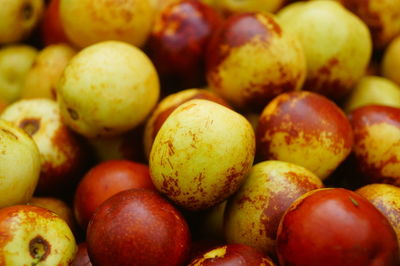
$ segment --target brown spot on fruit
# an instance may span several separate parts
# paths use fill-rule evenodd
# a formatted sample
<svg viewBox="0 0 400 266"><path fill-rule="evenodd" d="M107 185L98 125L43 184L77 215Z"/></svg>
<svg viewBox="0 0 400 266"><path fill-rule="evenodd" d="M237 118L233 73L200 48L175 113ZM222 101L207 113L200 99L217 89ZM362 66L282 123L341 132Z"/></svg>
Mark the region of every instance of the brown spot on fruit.
<svg viewBox="0 0 400 266"><path fill-rule="evenodd" d="M29 251L32 258L34 258L34 262L32 262L32 266L36 265L40 262L45 260L49 254L51 250L51 246L48 241L45 240L42 236L38 235L29 242Z"/></svg>
<svg viewBox="0 0 400 266"><path fill-rule="evenodd" d="M23 129L25 132L31 136L33 136L39 129L41 120L37 118L28 118L23 120L22 120L19 125L19 127Z"/></svg>
<svg viewBox="0 0 400 266"><path fill-rule="evenodd" d="M9 130L4 128L0 128L1 132L2 131L16 140L18 140L17 134L16 136L13 132L12 132Z"/></svg>
<svg viewBox="0 0 400 266"><path fill-rule="evenodd" d="M79 118L79 115L78 114L75 110L71 108L67 108L68 114L70 115L71 119L76 120L80 119Z"/></svg>
<svg viewBox="0 0 400 266"><path fill-rule="evenodd" d="M29 2L25 2L27 3L24 3L21 9L21 12L23 20L28 21L31 19L34 11L34 9L31 3Z"/></svg>

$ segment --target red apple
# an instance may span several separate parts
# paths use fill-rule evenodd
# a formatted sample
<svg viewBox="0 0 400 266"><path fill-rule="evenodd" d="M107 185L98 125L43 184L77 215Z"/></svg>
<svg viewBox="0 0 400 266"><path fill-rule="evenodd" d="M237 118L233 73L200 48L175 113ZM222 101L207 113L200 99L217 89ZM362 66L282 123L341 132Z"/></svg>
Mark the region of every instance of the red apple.
<svg viewBox="0 0 400 266"><path fill-rule="evenodd" d="M240 244L231 244L214 248L193 260L188 266L215 266L234 265L269 266L273 266L275 265L271 259L259 251L249 246Z"/></svg>
<svg viewBox="0 0 400 266"><path fill-rule="evenodd" d="M154 191L143 189L133 189L121 192L107 200L98 208L89 224L87 232L87 239L88 251L90 259L94 265L163 265L167 266L182 265L186 259L189 249L190 236L188 227L184 219L176 208Z"/></svg>
<svg viewBox="0 0 400 266"><path fill-rule="evenodd" d="M350 114L350 119L354 133L354 153L360 170L370 183L387 183L400 186L400 108L386 106L372 105L359 107Z"/></svg>
<svg viewBox="0 0 400 266"><path fill-rule="evenodd" d="M396 234L390 223L380 211L365 198L352 191L340 188L314 190L303 195L290 206L284 215L279 225L277 237L277 252L281 265L322 265L326 266L335 265L381 265L390 266L400 265L398 245Z"/></svg>
<svg viewBox="0 0 400 266"><path fill-rule="evenodd" d="M90 261L89 254L88 256L87 246L86 242L83 242L78 245L78 250L73 261L72 266L92 266L92 264Z"/></svg>
<svg viewBox="0 0 400 266"><path fill-rule="evenodd" d="M45 10L43 18L41 27L42 33L42 37L43 41L46 46L51 44L64 43L70 43L65 33L62 25L60 19L60 13L59 8L60 4L60 0L51 0L46 9Z"/></svg>
<svg viewBox="0 0 400 266"><path fill-rule="evenodd" d="M186 0L168 5L160 14L157 18L148 42L150 56L158 71L161 77L170 77L181 80L185 88L200 86L205 83L203 70L204 66L204 58L207 45L212 33L220 22L220 18L217 12L207 5L195 0Z"/></svg>
<svg viewBox="0 0 400 266"><path fill-rule="evenodd" d="M97 207L101 205L107 199L121 191L133 188L142 188L155 189L151 180L148 166L146 165L126 160L110 160L99 164L92 168L83 178L80 182L75 193L74 204L74 211L77 219L82 228L86 228L87 225Z"/></svg>

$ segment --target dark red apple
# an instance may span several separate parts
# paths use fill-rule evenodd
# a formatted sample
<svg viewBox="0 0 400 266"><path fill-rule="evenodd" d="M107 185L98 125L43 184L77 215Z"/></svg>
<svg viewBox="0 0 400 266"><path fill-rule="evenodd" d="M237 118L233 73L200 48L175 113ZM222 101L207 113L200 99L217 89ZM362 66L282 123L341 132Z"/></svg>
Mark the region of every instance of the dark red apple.
<svg viewBox="0 0 400 266"><path fill-rule="evenodd" d="M400 186L400 108L386 106L370 105L358 108L349 114L354 133L354 152L359 168L369 183L386 183Z"/></svg>
<svg viewBox="0 0 400 266"><path fill-rule="evenodd" d="M88 256L87 246L86 242L83 242L78 245L78 250L75 256L72 266L92 266L92 264L90 261L89 254Z"/></svg>
<svg viewBox="0 0 400 266"><path fill-rule="evenodd" d="M96 209L99 206L106 200L119 192L133 188L142 188L155 189L150 177L148 165L146 165L126 160L110 160L99 164L94 167L88 172L86 174L80 182L75 193L74 204L74 212L77 219L82 228L86 228L88 223Z"/></svg>
<svg viewBox="0 0 400 266"><path fill-rule="evenodd" d="M51 44L64 43L70 43L65 33L59 17L59 10L60 0L51 0L44 12L41 28L42 32L42 37L43 41L46 46Z"/></svg>
<svg viewBox="0 0 400 266"><path fill-rule="evenodd" d="M256 249L246 245L240 244L229 244L231 245L226 245L215 248L207 252L193 260L188 266L217 266L234 265L269 266L273 266L275 265L271 259Z"/></svg>
<svg viewBox="0 0 400 266"><path fill-rule="evenodd" d="M203 68L204 64L205 49L212 33L220 22L220 18L217 12L207 5L195 0L184 0L171 4L164 8L157 18L148 42L149 54L159 73L163 79L170 78L181 81L183 87L188 88L201 86L205 84Z"/></svg>
<svg viewBox="0 0 400 266"><path fill-rule="evenodd" d="M326 266L335 265L381 265L390 266L400 265L398 245L396 234L390 223L380 211L365 198L352 191L340 188L314 190L303 195L290 206L284 215L279 225L277 237L277 252L281 265L322 265Z"/></svg>
<svg viewBox="0 0 400 266"><path fill-rule="evenodd" d="M96 211L88 226L87 235L87 239L88 251L90 259L94 265L117 265L121 266L126 265L150 265L167 266L182 265L187 257L189 249L190 235L189 229L185 220L176 208L154 191L143 189L133 189L121 192L115 195L102 204Z"/></svg>

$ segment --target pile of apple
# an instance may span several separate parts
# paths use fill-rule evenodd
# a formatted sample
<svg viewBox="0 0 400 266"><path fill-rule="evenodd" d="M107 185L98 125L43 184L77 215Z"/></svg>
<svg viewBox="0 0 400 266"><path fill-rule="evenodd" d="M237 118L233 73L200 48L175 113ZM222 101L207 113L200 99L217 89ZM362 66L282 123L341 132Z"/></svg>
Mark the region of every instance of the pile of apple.
<svg viewBox="0 0 400 266"><path fill-rule="evenodd" d="M400 0L328 0L305 1L274 0L0 0L0 265L146 265L352 265L400 265Z"/></svg>

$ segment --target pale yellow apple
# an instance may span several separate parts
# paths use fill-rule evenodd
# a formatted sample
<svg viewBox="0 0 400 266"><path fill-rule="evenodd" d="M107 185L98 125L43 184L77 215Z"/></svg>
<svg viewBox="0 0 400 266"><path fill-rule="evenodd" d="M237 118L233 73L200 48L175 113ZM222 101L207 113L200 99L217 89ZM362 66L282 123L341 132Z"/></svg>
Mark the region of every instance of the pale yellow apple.
<svg viewBox="0 0 400 266"><path fill-rule="evenodd" d="M309 2L291 4L280 10L277 15L279 21L288 34L296 36L300 40L305 53L307 65L307 76L303 88L305 90L310 90L324 95L336 100L344 97L354 86L357 81L363 76L370 60L372 49L372 43L370 33L365 23L359 18L346 9L340 4L334 1L311 1Z"/></svg>
<svg viewBox="0 0 400 266"><path fill-rule="evenodd" d="M65 67L72 57L76 54L76 50L67 44L55 44L46 47L38 53L32 67L27 73L26 78L21 94L21 98L45 98L56 99L56 86Z"/></svg>
<svg viewBox="0 0 400 266"><path fill-rule="evenodd" d="M0 188L0 208L7 206L24 203L28 202L31 198L38 182L41 166L40 155L37 146L30 136L21 129L4 120L0 119Z"/></svg>
<svg viewBox="0 0 400 266"><path fill-rule="evenodd" d="M396 83L399 87L400 85L400 35L392 41L386 49L384 53L382 64L382 75Z"/></svg>
<svg viewBox="0 0 400 266"><path fill-rule="evenodd" d="M156 188L177 204L189 210L197 210L209 208L223 201L237 190L246 176L252 165L255 151L255 136L251 125L242 115L226 107L211 101L195 99L182 104L172 112L158 132L151 150L149 162L151 177Z"/></svg>
<svg viewBox="0 0 400 266"><path fill-rule="evenodd" d="M57 87L58 102L64 122L74 130L87 137L95 137L115 135L128 131L143 122L157 102L159 95L159 81L157 73L150 59L139 49L132 45L117 41L106 41L87 47L80 52L68 63Z"/></svg>
<svg viewBox="0 0 400 266"><path fill-rule="evenodd" d="M0 209L0 234L2 238L0 249L0 265L71 265L77 250L77 247L74 236L66 222L54 213L46 209L40 207L27 205L16 205L9 207Z"/></svg>
<svg viewBox="0 0 400 266"><path fill-rule="evenodd" d="M155 14L155 10L150 0L130 0L120 1L98 0L61 0L60 5L60 18L66 34L73 43L82 48L98 42L109 40L117 40L127 42L137 46L142 46L145 42L151 30Z"/></svg>
<svg viewBox="0 0 400 266"><path fill-rule="evenodd" d="M43 13L44 7L44 0L0 0L0 44L10 43L14 43L18 42L22 40L29 35L38 23L39 23Z"/></svg>
<svg viewBox="0 0 400 266"><path fill-rule="evenodd" d="M37 49L33 47L26 45L10 45L0 49L0 98L4 99L8 103L12 102L20 98L21 92L27 75L38 53Z"/></svg>
<svg viewBox="0 0 400 266"><path fill-rule="evenodd" d="M385 78L380 77L376 76L364 76L356 85L356 86L352 91L347 97L344 106L344 111L349 112L361 106L374 104L391 106L400 108L400 87L393 82Z"/></svg>

